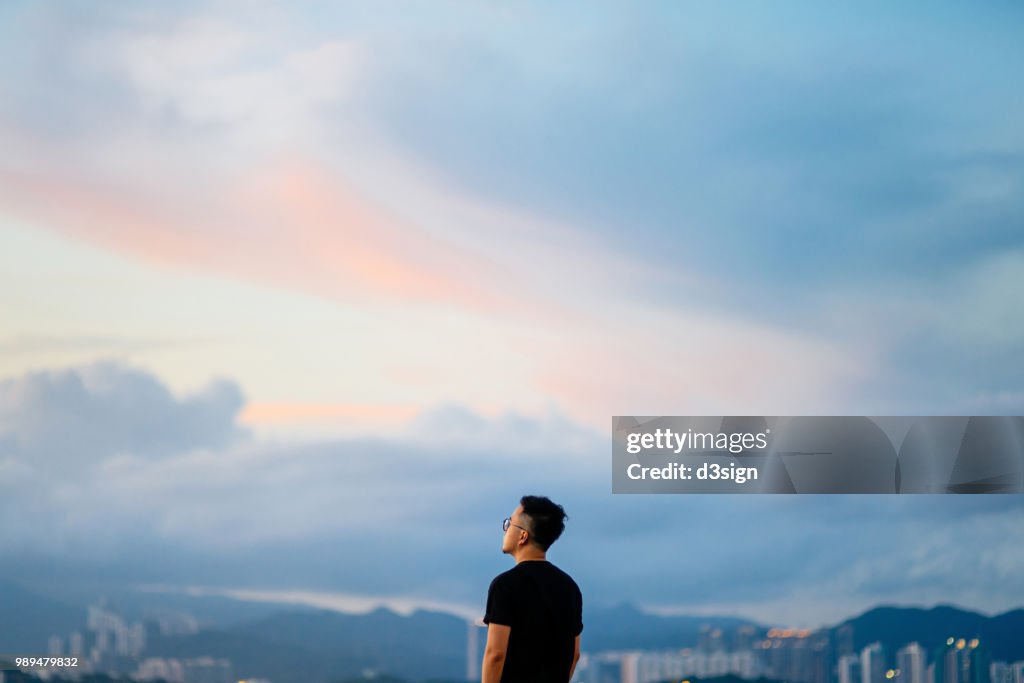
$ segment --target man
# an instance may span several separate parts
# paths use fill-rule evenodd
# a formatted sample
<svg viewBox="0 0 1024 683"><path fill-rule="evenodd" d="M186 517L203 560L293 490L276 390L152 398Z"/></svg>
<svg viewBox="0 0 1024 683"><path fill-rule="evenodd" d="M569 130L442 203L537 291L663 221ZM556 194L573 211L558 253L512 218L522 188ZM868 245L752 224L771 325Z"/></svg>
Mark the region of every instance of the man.
<svg viewBox="0 0 1024 683"><path fill-rule="evenodd" d="M580 655L580 634L582 630L582 597L578 586L570 576L546 560L546 551L564 530L566 515L563 508L545 497L524 496L511 516L504 520L502 551L516 559L515 567L497 576L490 585L484 621L489 626L482 668L482 683L569 683Z"/></svg>

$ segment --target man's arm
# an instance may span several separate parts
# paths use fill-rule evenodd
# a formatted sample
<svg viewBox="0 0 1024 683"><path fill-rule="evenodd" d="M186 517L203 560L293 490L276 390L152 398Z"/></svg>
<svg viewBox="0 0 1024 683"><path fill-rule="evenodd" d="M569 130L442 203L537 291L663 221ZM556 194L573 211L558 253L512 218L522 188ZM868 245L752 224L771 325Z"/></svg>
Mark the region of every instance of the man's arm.
<svg viewBox="0 0 1024 683"><path fill-rule="evenodd" d="M581 636L578 634L575 638L573 661L570 670L569 677L569 681L571 681L573 677L576 666L580 657L580 642Z"/></svg>
<svg viewBox="0 0 1024 683"><path fill-rule="evenodd" d="M492 623L488 624L488 633L482 665L482 683L500 683L506 656L511 627L507 625Z"/></svg>

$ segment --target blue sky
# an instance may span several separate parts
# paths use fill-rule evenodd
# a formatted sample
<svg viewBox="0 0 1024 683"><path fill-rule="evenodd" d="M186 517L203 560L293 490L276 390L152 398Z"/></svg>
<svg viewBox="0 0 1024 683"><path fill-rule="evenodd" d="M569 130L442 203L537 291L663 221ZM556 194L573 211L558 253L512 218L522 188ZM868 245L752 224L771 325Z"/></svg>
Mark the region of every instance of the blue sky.
<svg viewBox="0 0 1024 683"><path fill-rule="evenodd" d="M1019 74L1021 8L1014 3L831 7L818 4L474 6L439 3L252 5L226 2L167 6L9 3L0 12L0 149L0 483L8 498L0 539L27 552L27 564L53 560L139 580L228 586L237 557L252 558L245 585L439 601L470 607L503 559L488 555L491 525L529 488L566 500L580 532L559 550L603 603L629 599L656 608L737 611L764 618L818 623L878 602L955 602L985 610L1023 603L1020 502L1016 499L648 499L610 496L607 428L613 414L1020 414L1024 403L1024 315L1024 88ZM416 523L425 516L454 530L444 552ZM397 572L412 558L435 580L414 588ZM141 542L167 561L146 569L132 555ZM284 544L304 560L256 561ZM367 490L391 502L386 512L364 506ZM22 502L36 511L29 522L11 515ZM611 529L619 552L601 555ZM373 549L349 561L352 544Z"/></svg>

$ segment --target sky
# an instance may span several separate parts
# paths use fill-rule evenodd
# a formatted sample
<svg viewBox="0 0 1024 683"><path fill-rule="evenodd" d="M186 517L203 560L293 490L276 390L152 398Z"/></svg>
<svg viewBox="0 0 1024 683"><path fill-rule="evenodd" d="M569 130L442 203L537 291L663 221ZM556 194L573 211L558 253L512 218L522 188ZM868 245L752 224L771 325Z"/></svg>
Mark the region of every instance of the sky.
<svg viewBox="0 0 1024 683"><path fill-rule="evenodd" d="M679 4L243 3L118 4L9 2L0 11L0 390L0 547L0 575L39 577L42 570L137 583L314 595L334 604L387 600L480 612L486 585L509 562L499 554L500 522L525 492L544 493L565 504L572 519L551 557L575 575L592 603L632 602L659 611L739 614L796 626L833 622L876 604L955 604L989 613L1024 604L1024 503L1019 496L701 496L612 496L609 421L612 415L990 415L1024 413L1024 80L1011 66L1024 58L1018 34L1024 11L1017 3L826 6L816 3Z"/></svg>

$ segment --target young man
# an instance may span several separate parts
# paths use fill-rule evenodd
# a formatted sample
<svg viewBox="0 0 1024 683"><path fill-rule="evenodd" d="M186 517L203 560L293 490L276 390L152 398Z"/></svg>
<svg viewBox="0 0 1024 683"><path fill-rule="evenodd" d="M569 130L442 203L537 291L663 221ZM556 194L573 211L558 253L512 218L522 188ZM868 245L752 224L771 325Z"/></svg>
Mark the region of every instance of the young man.
<svg viewBox="0 0 1024 683"><path fill-rule="evenodd" d="M564 530L566 515L563 508L545 497L524 496L512 515L504 521L502 551L516 559L515 567L497 576L490 585L484 622L488 624L488 633L482 668L482 683L569 683L580 655L580 634L582 630L582 597L578 586L570 576L546 560L546 551Z"/></svg>

